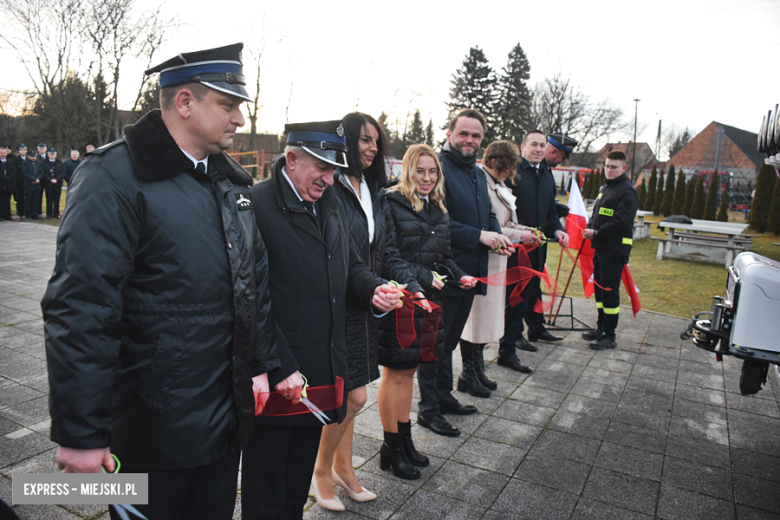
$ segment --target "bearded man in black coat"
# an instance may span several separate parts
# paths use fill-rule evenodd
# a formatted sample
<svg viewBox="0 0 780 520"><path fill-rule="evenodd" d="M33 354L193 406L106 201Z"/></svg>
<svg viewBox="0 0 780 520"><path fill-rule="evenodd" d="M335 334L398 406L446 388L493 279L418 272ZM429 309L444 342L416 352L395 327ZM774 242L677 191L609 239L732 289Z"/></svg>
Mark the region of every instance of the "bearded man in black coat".
<svg viewBox="0 0 780 520"><path fill-rule="evenodd" d="M345 416L348 369L345 336L346 300L378 316L395 309L401 295L397 288L376 278L362 262L352 242L343 206L337 193L331 188L336 167L346 167L346 146L341 121L286 125L287 145L284 156L275 164L271 178L255 185L250 191L257 224L268 247L270 290L277 322L287 342L279 348L281 367L269 372L269 382L294 405L301 399L302 375L324 401L312 402L326 408L325 401L332 405L323 411L329 422L342 421ZM253 436L243 453L242 472L242 515L246 520L279 519L300 519L307 500L323 424L314 414L306 413L258 418Z"/></svg>
<svg viewBox="0 0 780 520"><path fill-rule="evenodd" d="M491 249L497 249L499 254L509 255L512 248L510 239L501 233L501 228L492 210L485 175L475 162L486 128L486 119L478 110L464 109L453 117L446 134L447 142L440 156L445 182L445 200L450 220L451 249L455 263L469 276L483 277L488 275L488 255ZM458 344L472 305L475 293L484 294L488 288L482 283L475 288L467 290L445 286L443 290L442 320L445 331L444 353L436 362L420 364L417 371L420 391L417 423L440 435L457 436L461 433L442 416L443 412L464 415L477 413L476 407L463 405L452 395L453 383L452 353ZM473 356L475 352L463 350L462 356Z"/></svg>

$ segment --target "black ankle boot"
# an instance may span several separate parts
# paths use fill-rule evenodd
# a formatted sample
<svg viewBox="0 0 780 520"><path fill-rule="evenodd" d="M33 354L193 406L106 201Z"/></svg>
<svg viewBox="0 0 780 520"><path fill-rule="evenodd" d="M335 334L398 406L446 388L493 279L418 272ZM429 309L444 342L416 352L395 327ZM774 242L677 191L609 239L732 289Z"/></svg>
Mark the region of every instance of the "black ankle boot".
<svg viewBox="0 0 780 520"><path fill-rule="evenodd" d="M485 345L483 344L476 344L474 351L474 367L478 379L483 386L492 391L497 389L498 385L487 377L485 371L484 355L483 353Z"/></svg>
<svg viewBox="0 0 780 520"><path fill-rule="evenodd" d="M458 379L457 388L458 391L467 392L476 397L487 398L491 395L490 390L483 386L476 374L474 364L474 354L475 344L461 340L460 343L463 365L463 369Z"/></svg>
<svg viewBox="0 0 780 520"><path fill-rule="evenodd" d="M404 452L408 461L414 466L421 467L427 467L429 464L429 459L417 451L412 440L411 423L409 422L404 423L398 422L398 429L402 436L402 441Z"/></svg>
<svg viewBox="0 0 780 520"><path fill-rule="evenodd" d="M420 478L421 474L417 468L411 465L406 456L403 448L402 433L393 433L384 431L384 442L380 451L380 469L385 470L391 467L394 475L400 478L410 480L415 480Z"/></svg>

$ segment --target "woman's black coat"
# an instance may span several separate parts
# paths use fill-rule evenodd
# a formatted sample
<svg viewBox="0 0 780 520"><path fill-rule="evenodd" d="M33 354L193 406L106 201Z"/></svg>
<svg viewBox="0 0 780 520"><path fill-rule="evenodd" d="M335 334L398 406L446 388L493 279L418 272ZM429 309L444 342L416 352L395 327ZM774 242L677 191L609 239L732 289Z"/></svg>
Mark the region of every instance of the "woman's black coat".
<svg viewBox="0 0 780 520"><path fill-rule="evenodd" d="M360 202L347 176L337 171L333 187L344 205L344 217L355 247L361 259L374 275L385 280L393 280L407 285L407 289L411 294L422 290L410 273L408 264L402 260L395 244L395 235L392 219L387 218L387 203L384 196L384 190L367 180L372 200L374 227L373 241L369 242L368 235L368 223ZM349 372L348 390L363 386L379 377L377 357L378 341L378 320L360 307L348 301L346 317L346 338Z"/></svg>
<svg viewBox="0 0 780 520"><path fill-rule="evenodd" d="M409 201L400 191L389 191L386 196L390 215L396 232L396 244L402 257L408 264L413 276L423 288L428 299L441 306L441 292L432 287L434 277L432 272L443 266L442 271L448 270L450 279L458 280L465 274L454 261L450 248L450 221L448 215L435 205L431 205L426 209L416 212ZM397 338L395 312L381 318L379 326L379 339L380 359L384 363L413 363L422 361L419 345L419 335L408 349L400 349ZM436 348L438 354L442 352L444 340L444 329L440 326L437 335ZM415 329L419 331L419 319L421 314L418 308L415 313Z"/></svg>

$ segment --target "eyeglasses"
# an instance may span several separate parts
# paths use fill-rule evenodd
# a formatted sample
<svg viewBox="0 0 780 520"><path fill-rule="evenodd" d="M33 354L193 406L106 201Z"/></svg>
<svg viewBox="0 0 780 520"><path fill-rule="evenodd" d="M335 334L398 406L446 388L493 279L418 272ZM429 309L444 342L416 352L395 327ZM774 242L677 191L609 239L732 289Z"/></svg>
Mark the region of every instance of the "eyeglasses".
<svg viewBox="0 0 780 520"><path fill-rule="evenodd" d="M421 178L425 178L427 175L431 179L436 179L439 174L439 170L435 168L427 171L421 168L415 169L415 174Z"/></svg>

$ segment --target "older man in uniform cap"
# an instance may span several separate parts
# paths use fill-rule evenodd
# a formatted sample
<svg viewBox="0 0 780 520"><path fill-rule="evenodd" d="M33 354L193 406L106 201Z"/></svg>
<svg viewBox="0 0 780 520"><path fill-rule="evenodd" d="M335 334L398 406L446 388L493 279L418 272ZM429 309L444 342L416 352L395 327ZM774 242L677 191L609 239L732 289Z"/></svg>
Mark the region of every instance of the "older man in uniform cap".
<svg viewBox="0 0 780 520"><path fill-rule="evenodd" d="M547 137L537 129L526 134L521 147L522 161L518 163L517 173L512 190L517 199L516 203L518 220L520 224L541 229L549 237L555 236L562 247L568 246L568 234L564 231L559 219L557 204L555 200L556 184L549 165L546 160L548 155L556 166L563 161L563 157L571 151L571 147L561 143L565 140L558 134L551 134ZM505 333L499 344L498 364L520 372L531 372L530 368L521 364L516 354L516 348L532 352L538 349L530 343L535 341L556 342L561 339L550 334L544 326L544 318L542 314L535 311L535 305L541 298L540 278L534 277L528 283L522 293L522 302L514 307L507 305L505 317ZM546 259L546 244L530 252L528 257L534 270L543 271ZM522 335L524 317L529 328L527 341ZM510 268L514 263L510 257Z"/></svg>
<svg viewBox="0 0 780 520"><path fill-rule="evenodd" d="M58 444L57 463L64 472L114 471L117 455L123 473L149 473L149 504L136 506L149 519L232 519L241 449L251 435L255 411L254 390L268 392L267 372L278 367L276 326L270 311L266 251L254 221L249 194L252 178L226 154L237 128L245 123L238 106L249 97L244 87L239 44L180 55L146 72L160 74L161 106L125 129L123 138L90 153L73 180L59 232L56 265L42 302L50 386L51 439Z"/></svg>
<svg viewBox="0 0 780 520"><path fill-rule="evenodd" d="M348 369L345 336L346 299L377 315L394 309L401 294L397 288L374 277L351 245L351 237L338 194L331 189L335 168L346 166L346 142L340 120L288 125L285 154L275 164L271 178L254 186L251 192L257 224L268 246L270 289L278 324L287 341L279 347L281 367L268 373L270 383L293 377L301 382L301 373L318 393L311 401L322 407L328 422L342 421L345 416ZM323 424L315 415L305 414L258 417L252 439L244 450L242 466L242 513L244 519L300 519L307 499ZM282 394L293 404L300 398L300 384Z"/></svg>

